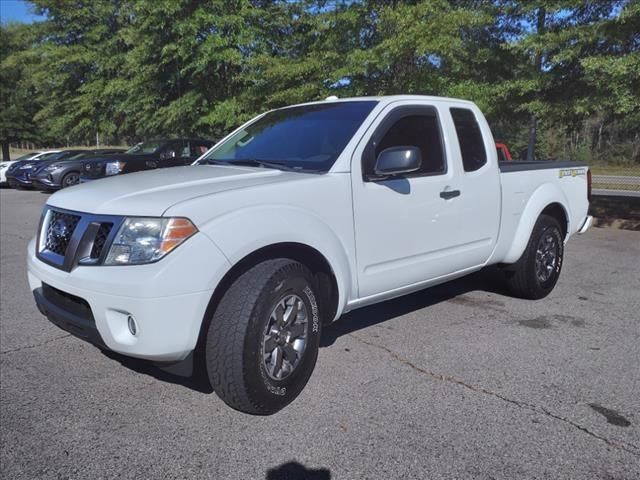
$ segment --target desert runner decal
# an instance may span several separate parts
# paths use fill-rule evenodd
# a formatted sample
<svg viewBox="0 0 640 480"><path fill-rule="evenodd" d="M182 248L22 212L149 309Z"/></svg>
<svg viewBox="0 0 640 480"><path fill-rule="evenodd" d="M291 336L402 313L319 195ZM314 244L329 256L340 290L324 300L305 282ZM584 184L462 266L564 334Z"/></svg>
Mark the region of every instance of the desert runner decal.
<svg viewBox="0 0 640 480"><path fill-rule="evenodd" d="M587 169L585 168L571 168L569 169L560 169L559 172L559 178L568 177L573 177L586 175Z"/></svg>

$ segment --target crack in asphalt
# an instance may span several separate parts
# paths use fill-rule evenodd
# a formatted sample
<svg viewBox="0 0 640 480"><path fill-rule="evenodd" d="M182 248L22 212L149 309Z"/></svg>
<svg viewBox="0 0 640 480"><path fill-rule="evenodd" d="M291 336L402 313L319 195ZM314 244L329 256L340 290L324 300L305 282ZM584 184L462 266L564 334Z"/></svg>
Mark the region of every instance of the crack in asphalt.
<svg viewBox="0 0 640 480"><path fill-rule="evenodd" d="M640 457L639 447L631 443L619 441L614 441L597 434L567 418L563 417L552 412L543 407L533 404L512 399L483 387L473 385L450 375L446 375L438 374L418 366L389 348L383 345L371 342L353 334L347 335L364 344L381 350L387 353L393 358L403 364L418 372L429 376L437 380L445 381L449 383L461 386L474 392L492 396L515 406L532 411L563 422L614 448L620 449L637 457Z"/></svg>
<svg viewBox="0 0 640 480"><path fill-rule="evenodd" d="M71 336L71 334L68 334L56 337L55 337L34 345L27 345L18 347L0 352L0 355L2 355L19 351L27 349L36 348L56 341L61 339L66 338Z"/></svg>

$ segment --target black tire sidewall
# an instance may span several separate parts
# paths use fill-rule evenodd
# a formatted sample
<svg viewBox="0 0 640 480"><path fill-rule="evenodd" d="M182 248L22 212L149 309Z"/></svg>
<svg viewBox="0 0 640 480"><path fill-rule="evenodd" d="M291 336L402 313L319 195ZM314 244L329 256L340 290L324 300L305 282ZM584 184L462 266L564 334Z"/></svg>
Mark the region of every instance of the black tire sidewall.
<svg viewBox="0 0 640 480"><path fill-rule="evenodd" d="M277 271L269 280L260 294L252 312L245 338L243 351L244 377L248 395L256 403L260 405L262 410L271 412L279 410L295 399L305 386L313 371L317 359L321 330L321 323L317 291L312 274L299 263L291 263ZM280 381L274 380L267 375L262 358L262 344L264 332L272 311L280 300L291 293L299 296L305 304L309 315L306 347L301 362L289 376Z"/></svg>

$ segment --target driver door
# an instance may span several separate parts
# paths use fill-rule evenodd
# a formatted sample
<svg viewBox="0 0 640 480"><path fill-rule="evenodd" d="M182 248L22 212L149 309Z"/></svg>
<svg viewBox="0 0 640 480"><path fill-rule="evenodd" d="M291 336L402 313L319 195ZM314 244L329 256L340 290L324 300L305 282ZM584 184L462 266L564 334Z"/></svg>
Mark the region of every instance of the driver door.
<svg viewBox="0 0 640 480"><path fill-rule="evenodd" d="M373 133L362 141L355 151L352 160L352 180L359 297L364 298L427 282L477 265L477 247L485 247L486 239L475 242L475 232L465 230L466 206L461 195L463 179L461 175L457 153L448 148L441 119L449 116L448 111L440 111L435 104L413 102L406 105L390 105L372 127ZM419 171L387 178L374 176L374 168L377 156L385 148L411 145L421 150L422 165Z"/></svg>

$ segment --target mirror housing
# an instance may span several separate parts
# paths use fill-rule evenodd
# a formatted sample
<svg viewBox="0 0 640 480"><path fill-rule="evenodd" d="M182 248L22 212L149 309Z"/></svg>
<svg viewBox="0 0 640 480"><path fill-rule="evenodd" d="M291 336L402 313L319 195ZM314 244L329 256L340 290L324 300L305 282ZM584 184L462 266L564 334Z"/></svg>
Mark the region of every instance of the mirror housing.
<svg viewBox="0 0 640 480"><path fill-rule="evenodd" d="M375 174L381 176L394 176L414 172L420 169L422 163L421 152L419 148L412 146L397 146L384 149L377 157L374 169Z"/></svg>

